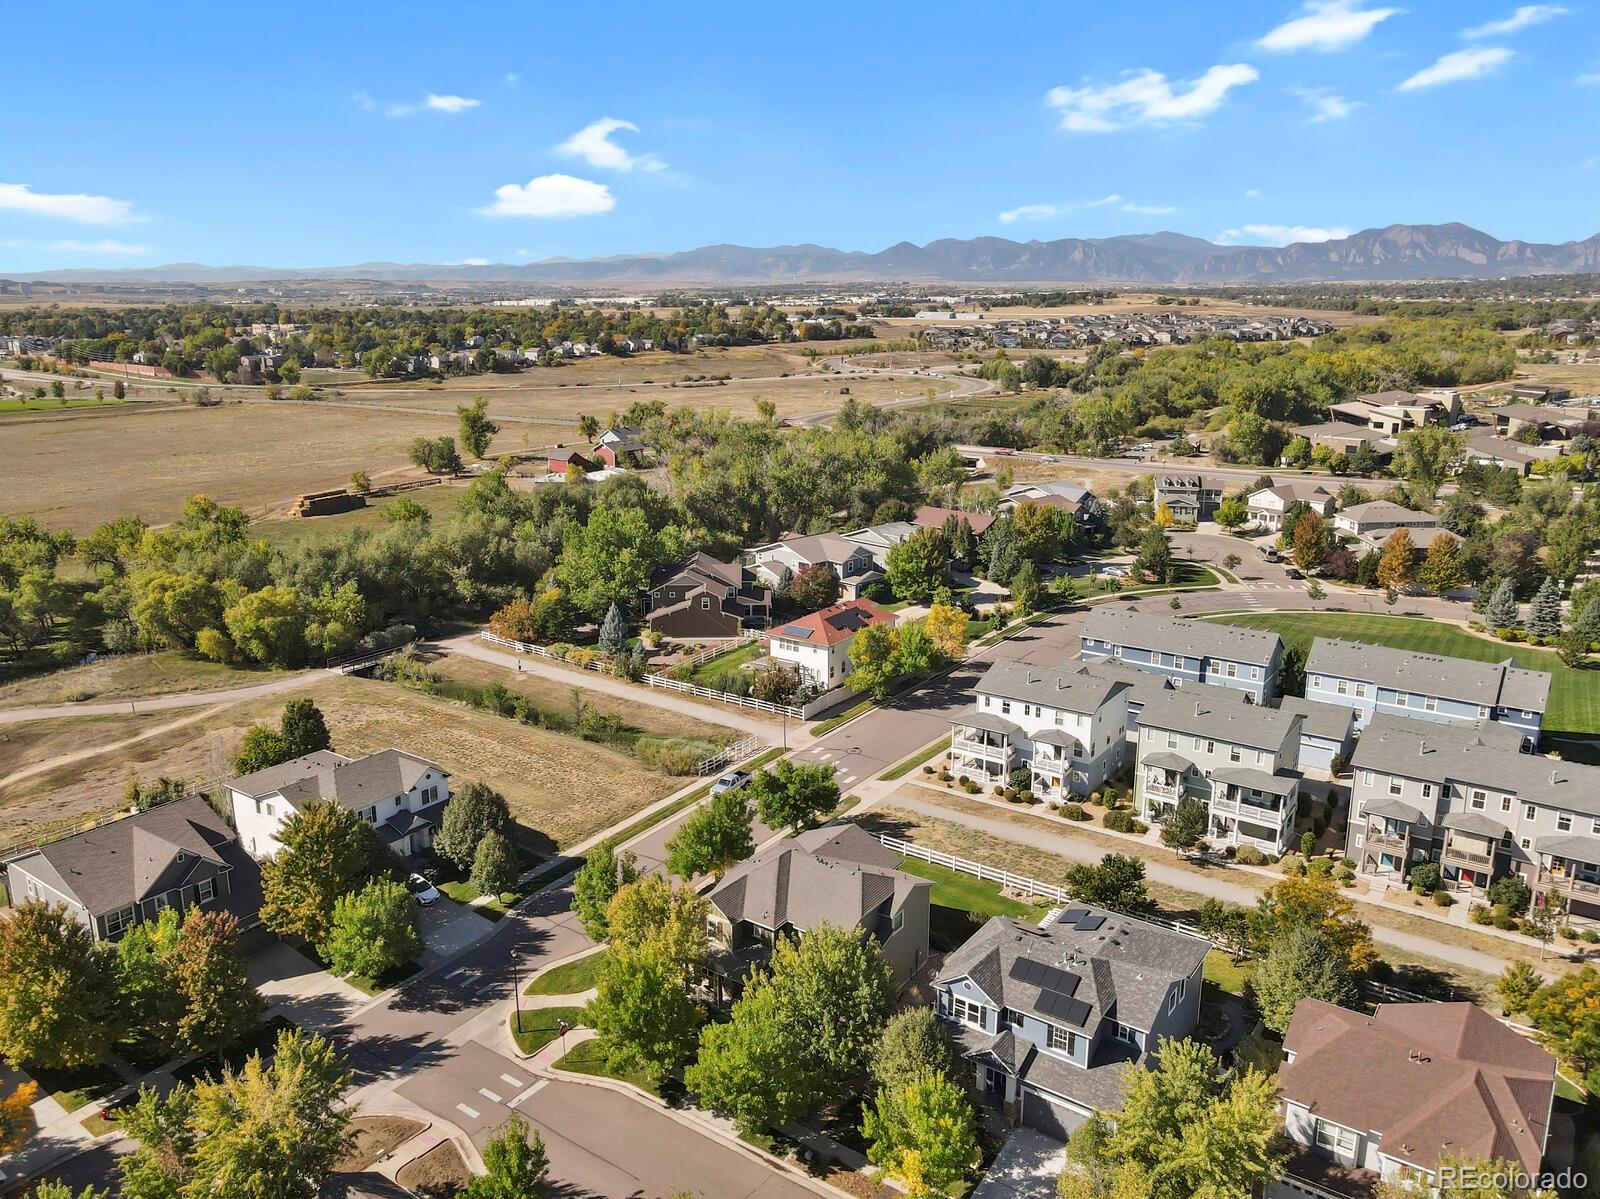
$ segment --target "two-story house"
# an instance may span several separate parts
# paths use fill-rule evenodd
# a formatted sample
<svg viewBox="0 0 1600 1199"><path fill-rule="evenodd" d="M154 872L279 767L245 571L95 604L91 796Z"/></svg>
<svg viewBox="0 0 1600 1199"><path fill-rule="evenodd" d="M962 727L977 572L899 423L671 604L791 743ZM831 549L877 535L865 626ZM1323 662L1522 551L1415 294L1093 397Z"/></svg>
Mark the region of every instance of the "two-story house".
<svg viewBox="0 0 1600 1199"><path fill-rule="evenodd" d="M1206 804L1208 812L1207 837L1215 846L1251 845L1265 852L1282 854L1293 841L1302 778L1298 765L1303 717L1295 712L1248 704L1218 704L1180 689L1147 702L1140 713L1136 778L1136 802L1142 818L1158 826L1184 799L1195 798Z"/></svg>
<svg viewBox="0 0 1600 1199"><path fill-rule="evenodd" d="M908 521L892 521L848 531L841 535L847 540L866 548L871 555L876 568L886 572L889 551L908 540L917 530L917 525Z"/></svg>
<svg viewBox="0 0 1600 1199"><path fill-rule="evenodd" d="M1551 1129L1556 1059L1470 1002L1381 1004L1371 1016L1306 997L1296 1007L1284 1039L1285 1062L1278 1074L1285 1128L1294 1148L1282 1181L1268 1186L1269 1199L1377 1193L1380 1183L1407 1179L1434 1186L1442 1162L1503 1161L1528 1178L1541 1174Z"/></svg>
<svg viewBox="0 0 1600 1199"><path fill-rule="evenodd" d="M1480 895L1494 879L1516 871L1529 883L1539 904L1553 894L1569 906L1568 922L1584 926L1600 922L1600 768L1517 752L1522 739L1515 729L1493 722L1445 725L1394 716L1378 716L1363 734L1352 757L1353 781L1346 853L1366 877L1400 883L1418 862L1435 861L1450 888Z"/></svg>
<svg viewBox="0 0 1600 1199"><path fill-rule="evenodd" d="M1358 731L1378 715L1389 714L1442 722L1493 721L1510 725L1521 733L1526 751L1537 747L1552 680L1550 673L1522 668L1511 659L1493 663L1433 655L1361 642L1316 637L1306 660L1306 699L1353 707Z"/></svg>
<svg viewBox="0 0 1600 1199"><path fill-rule="evenodd" d="M6 885L13 905L33 901L62 906L99 941L116 939L136 923L156 919L169 907L183 914L194 908L230 911L244 928L255 925L261 898L259 872L255 862L240 848L235 832L202 798L196 796L165 803L30 850L5 862Z"/></svg>
<svg viewBox="0 0 1600 1199"><path fill-rule="evenodd" d="M591 458L609 468L627 467L639 464L648 451L643 430L635 426L618 425L609 427L601 432L593 448Z"/></svg>
<svg viewBox="0 0 1600 1199"><path fill-rule="evenodd" d="M392 747L354 760L325 749L249 774L228 780L224 785L241 843L257 860L271 858L283 847L278 835L293 814L308 804L320 801L334 801L375 827L386 845L405 858L430 848L450 798L448 773L439 765Z"/></svg>
<svg viewBox="0 0 1600 1199"><path fill-rule="evenodd" d="M1296 504L1304 503L1317 515L1327 517L1334 513L1335 497L1320 484L1309 480L1291 480L1253 492L1247 498L1247 512L1253 524L1260 530L1282 531L1284 514Z"/></svg>
<svg viewBox="0 0 1600 1199"><path fill-rule="evenodd" d="M1212 515L1223 498L1224 486L1221 480L1208 478L1195 472L1159 473L1154 480L1153 501L1156 507L1166 506L1178 521L1195 523Z"/></svg>
<svg viewBox="0 0 1600 1199"><path fill-rule="evenodd" d="M897 870L902 857L856 825L845 822L810 830L770 846L729 871L708 897L708 972L719 999L736 998L750 969L765 965L779 936L798 936L824 925L859 929L877 943L890 966L896 985L904 985L927 960L931 883Z"/></svg>
<svg viewBox="0 0 1600 1199"><path fill-rule="evenodd" d="M1404 431L1428 424L1453 422L1460 412L1460 399L1457 393L1435 393L1425 396L1403 391L1392 390L1383 392L1358 395L1355 399L1330 405L1330 416L1333 420L1360 426L1393 437Z"/></svg>
<svg viewBox="0 0 1600 1199"><path fill-rule="evenodd" d="M1032 773L1030 786L1036 796L1053 800L1091 793L1124 766L1130 682L1074 664L1059 671L1026 662L1003 660L994 662L976 684L974 708L951 718L952 734L950 753L952 771L992 782L1003 781L1013 769L1026 768Z"/></svg>
<svg viewBox="0 0 1600 1199"><path fill-rule="evenodd" d="M1243 690L1255 702L1263 702L1276 696L1284 645L1278 634L1209 622L1171 618L1149 613L1099 606L1090 611L1081 638L1081 655L1085 661L1109 657L1179 683L1200 682Z"/></svg>
<svg viewBox="0 0 1600 1199"><path fill-rule="evenodd" d="M738 637L745 628L763 628L770 622L771 592L757 584L749 567L724 562L698 551L683 561L660 569L651 580L645 626L660 635L682 640L691 640Z"/></svg>
<svg viewBox="0 0 1600 1199"><path fill-rule="evenodd" d="M744 552L742 560L753 568L760 581L775 589L806 566L826 565L840 581L841 593L846 599L859 596L861 588L883 576L870 547L852 541L838 534L825 533L778 541L755 547Z"/></svg>
<svg viewBox="0 0 1600 1199"><path fill-rule="evenodd" d="M1404 528L1409 531L1426 530L1436 527L1439 522L1434 514L1410 509L1386 500L1376 500L1347 507L1333 515L1333 525L1337 532L1356 537L1374 537L1381 540L1396 529Z"/></svg>
<svg viewBox="0 0 1600 1199"><path fill-rule="evenodd" d="M1096 1111L1121 1107L1126 1065L1144 1066L1159 1049L1159 1038L1181 1038L1193 1032L1198 1021L1203 965L1210 942L1131 917L1085 906L1072 906L1038 926L1003 917L992 918L946 960L934 983L938 1015L951 1023L964 1055L974 1064L977 1089L987 1103L1001 1108L1014 1122L1064 1140Z"/></svg>
<svg viewBox="0 0 1600 1199"><path fill-rule="evenodd" d="M774 662L797 669L813 687L824 691L843 685L851 671L849 649L857 633L871 624L893 624L897 619L896 614L869 599L853 599L834 604L773 628L769 636L769 653Z"/></svg>

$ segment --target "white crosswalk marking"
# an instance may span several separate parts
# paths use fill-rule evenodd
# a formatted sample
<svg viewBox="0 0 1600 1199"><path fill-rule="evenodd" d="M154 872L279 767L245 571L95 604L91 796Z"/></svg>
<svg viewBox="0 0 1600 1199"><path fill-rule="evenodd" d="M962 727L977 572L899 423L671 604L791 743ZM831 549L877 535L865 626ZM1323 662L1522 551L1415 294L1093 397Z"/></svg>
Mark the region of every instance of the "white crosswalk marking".
<svg viewBox="0 0 1600 1199"><path fill-rule="evenodd" d="M539 1081L509 1101L507 1107L514 1108L527 1099L538 1093L548 1085L548 1079Z"/></svg>
<svg viewBox="0 0 1600 1199"><path fill-rule="evenodd" d="M480 1112L463 1103L456 1104L457 1109L472 1119L476 1119L480 1118Z"/></svg>
<svg viewBox="0 0 1600 1199"><path fill-rule="evenodd" d="M502 1073L500 1078L512 1086L520 1088L526 1085L524 1081L508 1074Z"/></svg>
<svg viewBox="0 0 1600 1199"><path fill-rule="evenodd" d="M486 1088L479 1088L479 1093L492 1102L497 1103L502 1103L503 1101L500 1095Z"/></svg>

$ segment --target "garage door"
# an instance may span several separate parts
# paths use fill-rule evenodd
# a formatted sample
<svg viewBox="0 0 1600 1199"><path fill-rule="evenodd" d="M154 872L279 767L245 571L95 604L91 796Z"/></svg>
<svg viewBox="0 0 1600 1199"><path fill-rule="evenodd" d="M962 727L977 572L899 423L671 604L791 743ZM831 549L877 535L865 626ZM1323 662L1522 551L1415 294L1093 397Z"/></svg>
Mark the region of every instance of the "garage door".
<svg viewBox="0 0 1600 1199"><path fill-rule="evenodd" d="M1335 750L1333 743L1320 740L1301 739L1299 768L1304 773L1330 771Z"/></svg>
<svg viewBox="0 0 1600 1199"><path fill-rule="evenodd" d="M1071 1133L1085 1121L1085 1116L1067 1105L1056 1103L1042 1093L1024 1088L1023 1123L1030 1128L1061 1141L1066 1141Z"/></svg>

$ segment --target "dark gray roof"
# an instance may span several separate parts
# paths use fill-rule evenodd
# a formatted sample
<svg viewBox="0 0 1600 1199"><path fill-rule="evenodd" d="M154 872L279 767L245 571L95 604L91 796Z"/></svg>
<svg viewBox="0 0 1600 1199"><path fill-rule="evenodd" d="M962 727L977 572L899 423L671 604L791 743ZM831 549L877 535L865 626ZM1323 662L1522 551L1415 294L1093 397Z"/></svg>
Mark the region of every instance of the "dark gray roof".
<svg viewBox="0 0 1600 1199"><path fill-rule="evenodd" d="M235 858L226 852L237 835L203 799L197 796L167 803L49 844L14 861L14 865L76 900L92 915L101 915L182 887L200 865L220 870L235 866Z"/></svg>
<svg viewBox="0 0 1600 1199"><path fill-rule="evenodd" d="M448 777L448 773L435 763L392 747L354 760L323 750L253 774L229 780L227 787L255 798L277 792L296 809L317 800L334 800L349 810L358 810L409 791L430 769Z"/></svg>
<svg viewBox="0 0 1600 1199"><path fill-rule="evenodd" d="M1341 742L1351 734L1355 720L1355 709L1341 704L1322 702L1294 696L1282 696L1276 706L1281 710L1303 717L1302 735L1318 737Z"/></svg>
<svg viewBox="0 0 1600 1199"><path fill-rule="evenodd" d="M1386 500L1376 500L1342 509L1335 515L1348 518L1351 522L1364 525L1369 524L1382 526L1388 522L1407 522L1436 523L1436 518L1431 514L1410 509Z"/></svg>
<svg viewBox="0 0 1600 1199"><path fill-rule="evenodd" d="M1423 813L1417 808L1392 797L1379 797L1367 801L1364 809L1366 814L1415 823L1422 821Z"/></svg>
<svg viewBox="0 0 1600 1199"><path fill-rule="evenodd" d="M1060 918L1043 928L995 916L947 959L938 977L941 983L968 976L996 1005L1027 1012L1047 1021L1091 1031L1114 1003L1119 1022L1148 1031L1173 983L1192 974L1204 960L1210 942L1124 915L1078 905L1086 917L1080 924ZM1052 1007L1050 995L1063 995L1088 1007L1068 1014ZM1042 968L1046 973L1028 970L1030 966Z"/></svg>
<svg viewBox="0 0 1600 1199"><path fill-rule="evenodd" d="M1600 816L1600 768L1521 752L1521 733L1513 727L1490 721L1450 724L1384 715L1376 717L1364 732L1352 757L1352 767L1442 784L1448 781L1479 785L1510 793L1525 801Z"/></svg>
<svg viewBox="0 0 1600 1199"><path fill-rule="evenodd" d="M1495 663L1421 653L1363 642L1315 637L1306 662L1306 671L1360 680L1410 693L1436 696L1489 707L1496 706L1542 712L1546 709L1552 674L1520 668L1511 658Z"/></svg>
<svg viewBox="0 0 1600 1199"><path fill-rule="evenodd" d="M1080 669L1085 673L1128 683L1131 687L1125 695L1131 707L1140 708L1153 698L1177 689L1174 683L1162 675L1150 673L1117 658L1107 656L1084 662ZM1214 703L1243 705L1249 702L1246 693L1240 689L1187 681L1181 687L1186 695L1204 698Z"/></svg>
<svg viewBox="0 0 1600 1199"><path fill-rule="evenodd" d="M1193 768L1193 763L1180 755L1170 751L1162 750L1147 755L1142 762L1163 769L1174 770L1185 773Z"/></svg>
<svg viewBox="0 0 1600 1199"><path fill-rule="evenodd" d="M950 717L950 724L1009 735L1021 732L1021 727L1013 722L994 714L973 710Z"/></svg>
<svg viewBox="0 0 1600 1199"><path fill-rule="evenodd" d="M952 1030L953 1037L965 1057L974 1058L990 1055L1003 1064L1009 1072L1029 1085L1095 1110L1114 1111L1122 1107L1125 1071L1129 1064L1140 1062L1141 1056L1136 1048L1110 1038L1104 1039L1091 1065L1087 1069L1048 1053L1042 1053L1029 1041L1015 1037L1008 1028L991 1035L964 1024L956 1024Z"/></svg>
<svg viewBox="0 0 1600 1199"><path fill-rule="evenodd" d="M1252 704L1217 703L1209 696L1192 696L1186 687L1161 694L1144 705L1139 717L1142 738L1145 730L1171 731L1254 748L1276 750L1292 737L1299 738L1302 718L1294 713Z"/></svg>
<svg viewBox="0 0 1600 1199"><path fill-rule="evenodd" d="M1030 739L1037 744L1049 744L1071 749L1076 747L1080 744L1079 739L1059 728L1047 727L1031 735Z"/></svg>
<svg viewBox="0 0 1600 1199"><path fill-rule="evenodd" d="M1275 633L1210 622L1170 617L1102 605L1094 608L1087 618L1084 636L1099 641L1192 656L1204 656L1263 666L1269 665L1282 650L1282 639Z"/></svg>
<svg viewBox="0 0 1600 1199"><path fill-rule="evenodd" d="M1127 690L1130 684L1123 680L1089 672L1077 663L1059 671L1025 661L997 660L990 665L973 689L978 693L1032 703L1087 715L1095 712L1117 693Z"/></svg>
<svg viewBox="0 0 1600 1199"><path fill-rule="evenodd" d="M1293 793L1301 779L1299 772L1287 771L1275 774L1251 768L1230 766L1217 768L1212 771L1212 777L1222 782L1254 789L1273 795L1286 796Z"/></svg>
<svg viewBox="0 0 1600 1199"><path fill-rule="evenodd" d="M1600 864L1600 838L1571 834L1556 834L1535 839L1534 846L1535 851L1541 854L1550 854L1596 864Z"/></svg>
<svg viewBox="0 0 1600 1199"><path fill-rule="evenodd" d="M747 921L772 931L788 926L805 931L827 924L850 929L892 897L891 911L899 908L915 888L930 888L932 884L881 864L886 852L877 840L855 825L838 825L779 842L731 870L709 897L710 903L731 922Z"/></svg>
<svg viewBox="0 0 1600 1199"><path fill-rule="evenodd" d="M1445 828L1496 839L1503 837L1508 830L1506 826L1479 812L1468 810L1447 812L1439 821L1440 825ZM1600 849L1600 842L1596 842L1596 846Z"/></svg>

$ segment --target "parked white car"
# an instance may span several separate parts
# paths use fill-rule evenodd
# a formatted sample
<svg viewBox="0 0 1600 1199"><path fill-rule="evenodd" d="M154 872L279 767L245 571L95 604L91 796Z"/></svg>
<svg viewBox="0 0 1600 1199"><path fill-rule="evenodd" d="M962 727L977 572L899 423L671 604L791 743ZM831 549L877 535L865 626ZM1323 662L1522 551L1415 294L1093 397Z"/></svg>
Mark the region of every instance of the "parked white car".
<svg viewBox="0 0 1600 1199"><path fill-rule="evenodd" d="M406 880L407 889L421 906L431 906L439 901L442 897L440 892L429 879L419 873L412 873Z"/></svg>

